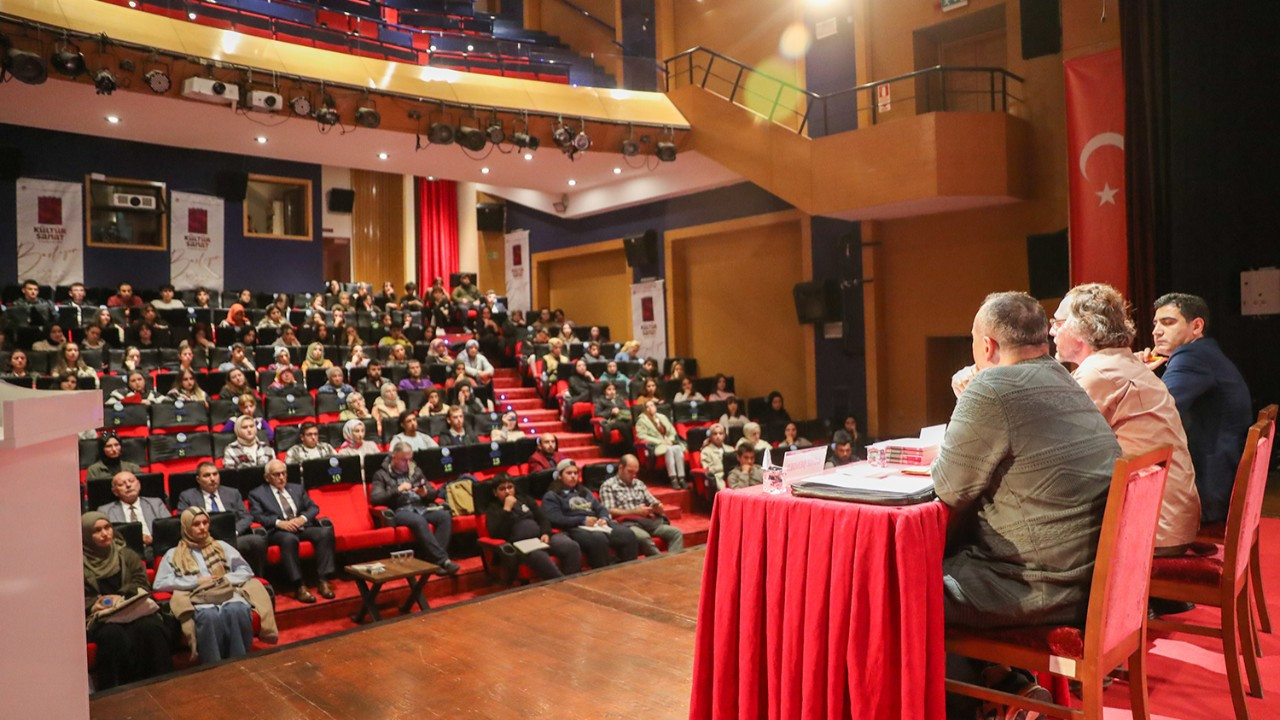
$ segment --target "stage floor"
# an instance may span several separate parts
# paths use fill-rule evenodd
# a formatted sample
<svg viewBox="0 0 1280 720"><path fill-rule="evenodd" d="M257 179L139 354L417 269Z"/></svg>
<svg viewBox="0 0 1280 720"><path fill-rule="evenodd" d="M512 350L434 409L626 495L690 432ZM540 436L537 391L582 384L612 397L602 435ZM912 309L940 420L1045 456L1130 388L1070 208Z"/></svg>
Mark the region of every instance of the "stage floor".
<svg viewBox="0 0 1280 720"><path fill-rule="evenodd" d="M318 718L348 720L406 718L591 718L682 719L688 717L696 614L704 554L702 546L676 555L659 557L558 582L546 583L289 647L145 685L111 691L91 701L93 719L228 720Z"/></svg>

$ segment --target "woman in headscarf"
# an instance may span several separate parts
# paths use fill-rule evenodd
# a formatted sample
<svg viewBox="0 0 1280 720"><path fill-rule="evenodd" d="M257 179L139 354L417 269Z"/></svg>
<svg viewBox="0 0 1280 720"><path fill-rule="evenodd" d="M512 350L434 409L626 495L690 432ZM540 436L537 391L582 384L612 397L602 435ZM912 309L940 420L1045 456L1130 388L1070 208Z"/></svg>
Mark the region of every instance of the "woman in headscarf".
<svg viewBox="0 0 1280 720"><path fill-rule="evenodd" d="M154 585L157 590L174 592L169 605L191 643L192 656L206 663L246 655L253 641L252 612L258 610L265 640L276 633L269 597L264 608L255 596L258 592L266 599L266 593L261 584L253 580L253 571L233 545L211 538L209 514L200 506L190 506L180 515L181 539L177 546L166 552L157 571Z"/></svg>
<svg viewBox="0 0 1280 720"><path fill-rule="evenodd" d="M295 367L292 362L289 347L281 346L277 346L273 354L274 356L274 361L267 369L279 372L284 369L294 369Z"/></svg>
<svg viewBox="0 0 1280 720"><path fill-rule="evenodd" d="M377 422L380 434L383 421L389 419L395 424L400 416L406 409L404 401L400 399L396 386L389 382L384 382L380 389L379 397L375 401L371 413Z"/></svg>
<svg viewBox="0 0 1280 720"><path fill-rule="evenodd" d="M644 411L635 424L635 439L637 443L646 443L656 457L664 458L670 483L674 489L685 489L687 473L684 457L685 445L668 418L657 412L657 402L649 399L644 405Z"/></svg>
<svg viewBox="0 0 1280 720"><path fill-rule="evenodd" d="M313 342L307 347L306 356L302 363L301 368L305 374L306 370L314 369L327 369L333 366L333 362L325 357L324 345L319 342Z"/></svg>
<svg viewBox="0 0 1280 720"><path fill-rule="evenodd" d="M436 364L451 365L453 361L449 353L446 342L441 338L435 338L430 342L426 360L428 364Z"/></svg>
<svg viewBox="0 0 1280 720"><path fill-rule="evenodd" d="M234 329L238 329L249 324L249 320L246 314L244 306L239 303L233 303L230 307L226 319L220 323L220 327Z"/></svg>
<svg viewBox="0 0 1280 720"><path fill-rule="evenodd" d="M761 438L761 425L755 422L748 422L743 427L743 437L735 444L735 449L745 446L749 447L757 452L761 452L770 448L770 444Z"/></svg>
<svg viewBox="0 0 1280 720"><path fill-rule="evenodd" d="M759 422L762 426L774 424L784 425L792 420L784 405L784 399L781 393L777 391L773 391L768 396L768 406L760 412Z"/></svg>
<svg viewBox="0 0 1280 720"><path fill-rule="evenodd" d="M142 559L119 538L115 537L112 525L104 514L93 511L82 514L82 541L87 640L97 645L95 669L96 675L95 690L99 691L169 672L172 668L170 636L160 615L152 612L127 622L111 622L109 614L96 615L151 589Z"/></svg>
<svg viewBox="0 0 1280 720"><path fill-rule="evenodd" d="M378 445L365 439L367 430L363 421L356 419L351 419L344 424L342 430L344 441L337 450L337 455L358 455L362 457L367 454L380 452Z"/></svg>
<svg viewBox="0 0 1280 720"><path fill-rule="evenodd" d="M142 472L140 467L134 463L121 460L122 445L115 435L104 435L98 438L98 460L89 466L86 472L86 480L111 480L118 472L127 471L136 475Z"/></svg>
<svg viewBox="0 0 1280 720"><path fill-rule="evenodd" d="M365 419L372 417L368 409L363 395L358 392L352 392L347 395L345 405L339 416L339 420L344 421Z"/></svg>

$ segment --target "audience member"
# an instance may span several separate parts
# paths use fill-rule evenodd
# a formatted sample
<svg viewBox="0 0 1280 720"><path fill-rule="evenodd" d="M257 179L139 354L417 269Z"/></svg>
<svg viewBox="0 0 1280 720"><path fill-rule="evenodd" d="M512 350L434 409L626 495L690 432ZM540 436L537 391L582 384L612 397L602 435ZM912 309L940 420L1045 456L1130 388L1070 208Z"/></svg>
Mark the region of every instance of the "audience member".
<svg viewBox="0 0 1280 720"><path fill-rule="evenodd" d="M254 394L253 388L248 384L245 372L240 368L234 368L226 372L226 381L220 390L218 396L223 399L229 399L238 398L246 394L250 395Z"/></svg>
<svg viewBox="0 0 1280 720"><path fill-rule="evenodd" d="M254 372L256 369L252 362L246 355L246 349L244 345L237 342L231 346L229 360L219 365L218 370L222 372L228 372L234 369L238 369L248 372Z"/></svg>
<svg viewBox="0 0 1280 720"><path fill-rule="evenodd" d="M243 415L235 419L235 434L236 440L225 448L223 458L223 468L230 469L245 467L264 466L275 458L275 453L267 444L259 441L257 429L257 420L251 416Z"/></svg>
<svg viewBox="0 0 1280 720"><path fill-rule="evenodd" d="M563 341L558 338L552 338L549 344L549 352L542 357L544 365L544 372L549 383L554 383L560 379L559 374L559 368L562 363L567 363L568 359L567 355L563 354L564 345ZM567 373L564 379L567 380Z"/></svg>
<svg viewBox="0 0 1280 720"><path fill-rule="evenodd" d="M543 433L538 439L537 448L527 461L528 471L531 473L555 468L566 456L558 450L558 437L553 433Z"/></svg>
<svg viewBox="0 0 1280 720"><path fill-rule="evenodd" d="M125 387L114 390L110 393L109 401L124 404L130 404L134 403L148 405L159 399L148 385L147 376L143 371L134 369L128 372Z"/></svg>
<svg viewBox="0 0 1280 720"><path fill-rule="evenodd" d="M669 522L662 505L639 479L639 461L634 455L626 454L620 458L617 475L605 481L599 491L600 501L609 512L613 519L630 528L636 537L640 551L647 556L655 556L661 554L652 538L661 538L667 545L668 552L675 553L683 549L683 533Z"/></svg>
<svg viewBox="0 0 1280 720"><path fill-rule="evenodd" d="M344 441L337 450L337 454L341 456L350 455L357 455L362 457L368 454L381 452L378 445L365 439L367 430L365 424L360 419L349 419L344 424L342 430Z"/></svg>
<svg viewBox="0 0 1280 720"><path fill-rule="evenodd" d="M833 433L832 444L833 452L824 465L825 468L839 467L853 463L857 461L854 450L854 441L845 430L841 429Z"/></svg>
<svg viewBox="0 0 1280 720"><path fill-rule="evenodd" d="M273 381L267 388L266 395L273 397L297 398L307 393L305 387L298 382L294 368L286 367L277 372Z"/></svg>
<svg viewBox="0 0 1280 720"><path fill-rule="evenodd" d="M684 457L685 449L684 440L679 436L670 420L663 415L657 412L657 403L653 400L647 400L644 405L644 412L635 422L635 440L647 444L653 456L664 458L668 477L672 487L676 489L687 489L687 471Z"/></svg>
<svg viewBox="0 0 1280 720"><path fill-rule="evenodd" d="M1115 434L1124 454L1132 457L1163 445L1171 446L1173 452L1167 474L1155 545L1157 555L1174 556L1183 554L1198 533L1201 513L1194 471L1177 406L1167 387L1130 350L1135 334L1123 296L1109 285L1088 283L1071 289L1064 297L1050 322L1050 334L1054 339L1057 359L1078 366L1072 375L1089 396Z"/></svg>
<svg viewBox="0 0 1280 720"><path fill-rule="evenodd" d="M6 321L18 327L42 327L51 323L57 316L57 311L53 303L49 300L39 297L39 285L35 280L26 279L21 286L21 295L9 304L6 310L5 317Z"/></svg>
<svg viewBox="0 0 1280 720"><path fill-rule="evenodd" d="M1169 293L1156 300L1153 333L1154 353L1145 349L1140 357L1153 369L1165 364L1162 379L1176 403L1186 434L1201 504L1201 521L1206 524L1222 522L1226 519L1237 468L1253 416L1249 390L1236 366L1224 354L1215 340L1205 336L1209 315L1207 303L1198 296L1181 293Z"/></svg>
<svg viewBox="0 0 1280 720"><path fill-rule="evenodd" d="M249 325L249 320L246 311L245 306L239 303L234 303L229 307L227 316L219 325L219 329L227 329L233 331L238 330Z"/></svg>
<svg viewBox="0 0 1280 720"><path fill-rule="evenodd" d="M509 542L538 538L548 548L516 553L518 561L527 566L542 579L553 579L581 571L582 548L566 533L552 533L550 521L537 502L523 495L517 495L514 483L507 474L501 473L493 478L493 493L495 501L490 503L485 516L488 534L492 537ZM559 562L559 566L551 559L552 555Z"/></svg>
<svg viewBox="0 0 1280 720"><path fill-rule="evenodd" d="M452 375L446 379L444 386L446 390L452 389L461 384L470 384L472 380L467 376L465 364L459 360L452 365Z"/></svg>
<svg viewBox="0 0 1280 720"><path fill-rule="evenodd" d="M619 363L637 361L637 355L641 347L639 342L634 340L623 342L619 351L615 356L614 360Z"/></svg>
<svg viewBox="0 0 1280 720"><path fill-rule="evenodd" d="M632 424L632 414L631 409L623 399L618 396L616 384L611 383L605 383L602 394L596 398L593 408L594 416L601 418L601 424L607 438L614 429L626 433Z"/></svg>
<svg viewBox="0 0 1280 720"><path fill-rule="evenodd" d="M780 392L774 391L767 396L768 403L767 407L760 412L760 417L755 419L763 426L775 424L784 424L791 421L791 418L784 406L784 399Z"/></svg>
<svg viewBox="0 0 1280 720"><path fill-rule="evenodd" d="M175 287L171 284L164 284L159 287L160 297L151 301L151 305L157 309L162 310L182 310L186 308L183 302L175 297Z"/></svg>
<svg viewBox="0 0 1280 720"><path fill-rule="evenodd" d="M668 380L681 381L687 378L685 367L683 361L676 360L671 363L671 367L667 377Z"/></svg>
<svg viewBox="0 0 1280 720"><path fill-rule="evenodd" d="M123 328L117 323L107 308L100 308L94 316L93 325L97 326L100 330L102 338L112 347L123 347L125 336Z"/></svg>
<svg viewBox="0 0 1280 720"><path fill-rule="evenodd" d="M501 417L501 422L500 426L493 429L490 436L492 441L497 442L513 442L522 439L526 436L523 430L518 427L518 414L513 410L508 410Z"/></svg>
<svg viewBox="0 0 1280 720"><path fill-rule="evenodd" d="M380 392L383 381L382 370L383 364L375 358L370 360L366 368L366 377L357 382L356 387L359 392Z"/></svg>
<svg viewBox="0 0 1280 720"><path fill-rule="evenodd" d="M312 342L307 348L306 354L301 367L304 372L311 369L327 369L333 366L333 362L325 357L324 346L321 342Z"/></svg>
<svg viewBox="0 0 1280 720"><path fill-rule="evenodd" d="M642 379L633 379L633 383L642 389L636 395L633 401L633 406L638 405L642 406L646 403L651 401L660 404L664 402L660 392L657 379L650 377L645 377Z"/></svg>
<svg viewBox="0 0 1280 720"><path fill-rule="evenodd" d="M97 438L98 448L97 460L86 469L86 477L87 481L111 481L115 476L123 471L136 475L143 473L139 465L121 459L122 447L120 440L114 435L103 435Z"/></svg>
<svg viewBox="0 0 1280 720"><path fill-rule="evenodd" d="M419 431L417 415L413 411L404 410L398 417L399 426L401 431L391 439L389 446L394 447L399 444L406 444L414 451L436 448L440 445L429 435Z"/></svg>
<svg viewBox="0 0 1280 720"><path fill-rule="evenodd" d="M452 365L453 361L448 349L446 342L441 338L435 338L429 343L429 347L427 353L427 360L428 364Z"/></svg>
<svg viewBox="0 0 1280 720"><path fill-rule="evenodd" d="M340 397L345 397L345 402L339 416L339 420L344 421L355 419L360 420L372 418L372 414L368 411L364 397L360 392L352 392Z"/></svg>
<svg viewBox="0 0 1280 720"><path fill-rule="evenodd" d="M332 527L317 524L319 509L301 484L287 482L288 473L285 463L273 459L265 465L265 483L253 489L249 494L250 509L256 521L268 530L267 543L279 547L282 570L287 582L296 589L294 595L300 602L313 603L317 600L304 584L299 555L299 545L302 540L311 542L314 551L315 567L318 578L317 593L327 599L332 599L334 594L329 581L334 573L334 532Z"/></svg>
<svg viewBox="0 0 1280 720"><path fill-rule="evenodd" d="M69 375L79 378L90 378L97 382L97 372L86 364L81 355L80 348L75 342L64 342L57 348L58 358L50 373L51 376L57 377Z"/></svg>
<svg viewBox="0 0 1280 720"><path fill-rule="evenodd" d="M467 273L463 273L460 277L460 284L454 288L451 297L452 301L462 310L467 310L480 303L483 298L479 290L472 283L471 275Z"/></svg>
<svg viewBox="0 0 1280 720"><path fill-rule="evenodd" d="M26 378L31 376L28 373L28 364L29 360L26 351L19 349L14 349L9 356L5 370L5 375L12 378Z"/></svg>
<svg viewBox="0 0 1280 720"><path fill-rule="evenodd" d="M46 337L35 342L32 346L32 351L43 352L55 352L62 344L66 342L66 337L60 325L56 324L52 324L48 328Z"/></svg>
<svg viewBox="0 0 1280 720"><path fill-rule="evenodd" d="M392 345L385 364L390 367L407 367L409 360L408 348L403 345Z"/></svg>
<svg viewBox="0 0 1280 720"><path fill-rule="evenodd" d="M290 351L287 347L277 347L273 354L273 358L274 362L265 369L279 371L286 368L291 369L296 368L292 362Z"/></svg>
<svg viewBox="0 0 1280 720"><path fill-rule="evenodd" d="M433 388L427 391L424 404L420 409L418 414L423 417L427 417L435 415L447 415L449 409L449 405L443 403L443 392L438 388Z"/></svg>
<svg viewBox="0 0 1280 720"><path fill-rule="evenodd" d="M422 300L418 295L416 283L411 281L405 284L404 294L400 297L400 310L407 312L421 312L424 307Z"/></svg>
<svg viewBox="0 0 1280 720"><path fill-rule="evenodd" d="M327 379L326 383L317 388L317 393L334 393L341 399L348 395L355 394L355 390L345 382L344 372L341 367L334 366L327 369L325 373Z"/></svg>
<svg viewBox="0 0 1280 720"><path fill-rule="evenodd" d="M168 393L161 399L175 402L180 401L184 403L193 402L208 405L208 396L198 384L197 375L194 371L188 368L177 370L178 378Z"/></svg>
<svg viewBox="0 0 1280 720"><path fill-rule="evenodd" d="M439 436L439 445L443 447L454 447L479 443L478 437L467 428L462 407L455 406L451 408L447 416L448 424L446 431Z"/></svg>
<svg viewBox="0 0 1280 720"><path fill-rule="evenodd" d="M754 485L763 484L763 474L761 468L755 464L755 452L751 447L740 444L736 450L737 467L728 472L724 483L731 489L740 489Z"/></svg>
<svg viewBox="0 0 1280 720"><path fill-rule="evenodd" d="M706 484L709 494L714 495L714 493L725 488L726 482L724 458L726 451L726 429L721 423L713 423L708 429L706 439L700 451L700 463L706 473Z"/></svg>
<svg viewBox="0 0 1280 720"><path fill-rule="evenodd" d="M707 400L712 401L726 401L735 396L734 393L728 389L728 378L723 374L718 373L715 377L715 389L711 394L707 396Z"/></svg>
<svg viewBox="0 0 1280 720"><path fill-rule="evenodd" d="M753 422L748 422L742 426L743 430L743 435L736 444L735 448L749 447L753 452L763 452L771 447L768 442L764 441L761 437L761 428L760 424Z"/></svg>
<svg viewBox="0 0 1280 720"><path fill-rule="evenodd" d="M494 373L494 368L484 355L480 353L478 340L472 339L467 341L464 353L459 357L459 362L463 364L466 374L472 381L487 384L491 381Z"/></svg>
<svg viewBox="0 0 1280 720"><path fill-rule="evenodd" d="M470 382L463 382L457 386L457 393L455 401L455 407L460 408L468 414L477 415L484 414L492 411L492 405L489 401L482 400L476 395L473 387Z"/></svg>
<svg viewBox="0 0 1280 720"><path fill-rule="evenodd" d="M113 523L137 522L141 524L143 540L147 555L151 554L150 546L152 542L152 526L156 519L171 516L161 499L157 498L140 496L141 484L134 473L125 468L114 475L111 481L111 490L117 501L105 504L96 509L102 513Z"/></svg>
<svg viewBox="0 0 1280 720"><path fill-rule="evenodd" d="M121 307L129 310L143 306L142 300L134 294L132 285L126 282L118 285L117 293L109 298L107 302L107 308Z"/></svg>
<svg viewBox="0 0 1280 720"><path fill-rule="evenodd" d="M452 515L447 505L442 504L444 493L427 480L423 472L413 461L414 449L410 444L393 440L391 454L374 474L371 482L370 497L372 503L389 507L394 512L393 521L396 526L408 527L413 537L417 556L438 566L437 575L452 575L457 574L461 567L449 558L447 552L452 532Z"/></svg>
<svg viewBox="0 0 1280 720"><path fill-rule="evenodd" d="M783 439L778 443L777 447L787 450L792 450L809 448L813 446L811 441L799 435L798 426L795 422L788 422L784 428Z"/></svg>
<svg viewBox="0 0 1280 720"><path fill-rule="evenodd" d="M348 353L348 358L345 364L346 369L365 368L371 360L365 354L363 345L359 344L355 344L350 346Z"/></svg>
<svg viewBox="0 0 1280 720"><path fill-rule="evenodd" d="M611 360L607 362L605 371L599 377L599 382L611 383L615 385L620 393L625 396L629 393L630 379L619 371L618 365L617 361Z"/></svg>
<svg viewBox="0 0 1280 720"><path fill-rule="evenodd" d="M542 508L553 527L566 531L581 548L592 568L607 567L611 562L608 550L612 547L620 562L634 560L638 555L638 544L634 532L611 520L609 513L589 489L579 484L579 469L572 460L564 459L557 464L554 478L542 501Z"/></svg>
<svg viewBox="0 0 1280 720"><path fill-rule="evenodd" d="M92 324L85 327L82 331L82 345L85 350L99 350L104 351L108 348L108 344L103 336L101 327L95 324Z"/></svg>
<svg viewBox="0 0 1280 720"><path fill-rule="evenodd" d="M375 401L371 412L381 432L383 420L399 418L406 410L406 405L400 398L395 385L385 381L380 390L379 396Z"/></svg>
<svg viewBox="0 0 1280 720"><path fill-rule="evenodd" d="M252 419L258 432L264 434L269 441L274 440L274 430L266 420L258 415L257 398L250 392L234 397L237 410L237 414L224 423L220 431L234 433L238 422L242 418L248 418Z"/></svg>
<svg viewBox="0 0 1280 720"><path fill-rule="evenodd" d="M694 389L691 378L686 376L681 379L681 390L677 392L674 398L674 402L705 402L706 398Z"/></svg>
<svg viewBox="0 0 1280 720"><path fill-rule="evenodd" d="M388 334L382 337L378 343L378 347L383 348L399 345L403 345L407 348L411 348L413 344L404 334L404 329L402 325L396 324L391 324L386 330Z"/></svg>
<svg viewBox="0 0 1280 720"><path fill-rule="evenodd" d="M257 330L268 329L280 330L287 322L284 314L279 307L274 304L267 308L265 316L256 324Z"/></svg>
<svg viewBox="0 0 1280 720"><path fill-rule="evenodd" d="M431 389L434 385L430 379L424 376L422 366L419 360L415 358L408 360L406 377L399 382L399 389L404 391L421 390Z"/></svg>
<svg viewBox="0 0 1280 720"><path fill-rule="evenodd" d="M308 460L329 458L336 456L336 451L329 443L320 441L319 436L319 427L313 422L308 421L301 424L299 437L300 443L291 447L286 453L286 463L293 464L300 464Z"/></svg>

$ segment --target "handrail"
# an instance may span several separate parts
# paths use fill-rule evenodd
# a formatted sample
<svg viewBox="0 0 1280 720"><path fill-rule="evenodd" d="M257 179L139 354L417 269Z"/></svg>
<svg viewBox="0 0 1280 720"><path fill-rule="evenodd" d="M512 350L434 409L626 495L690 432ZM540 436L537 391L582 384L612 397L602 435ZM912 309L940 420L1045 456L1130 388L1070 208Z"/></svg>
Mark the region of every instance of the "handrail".
<svg viewBox="0 0 1280 720"><path fill-rule="evenodd" d="M989 92L991 99L991 110L995 112L997 95L1001 98L1001 110L1008 112L1010 98L1021 102L1020 98L1009 95L1008 81L1025 82L1022 77L1003 68L990 66L951 66L937 65L827 93L816 93L793 83L760 71L745 63L703 46L694 46L666 59L663 63L666 68L667 91L672 90L672 83L684 73L674 70L673 65L684 58L689 58L687 75L691 84L698 83L705 89L715 61L720 60L737 69L727 100L734 102L741 87L743 74L748 71L753 75L776 84L778 89L768 119L773 120L784 91L788 90L806 99L804 113L796 132L802 134L808 124L810 112L815 104L820 104L825 121L829 101L864 92L875 93L876 89L888 84L930 76L941 76L943 110L946 104L946 75L950 73L987 73L990 77ZM694 78L695 64L692 56L702 53L709 57L706 66L696 68L702 75L700 82ZM871 103L871 124L876 122L878 105ZM997 89L997 76L1001 79Z"/></svg>
<svg viewBox="0 0 1280 720"><path fill-rule="evenodd" d="M615 39L617 31L614 25L595 15L571 0L559 0L562 4L579 13L606 29Z"/></svg>

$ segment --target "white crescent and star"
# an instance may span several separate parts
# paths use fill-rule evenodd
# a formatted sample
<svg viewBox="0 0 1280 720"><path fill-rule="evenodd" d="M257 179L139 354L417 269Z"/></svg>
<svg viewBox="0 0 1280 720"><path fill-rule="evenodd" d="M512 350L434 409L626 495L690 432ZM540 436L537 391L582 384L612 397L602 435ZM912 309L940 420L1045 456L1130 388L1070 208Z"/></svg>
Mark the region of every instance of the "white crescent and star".
<svg viewBox="0 0 1280 720"><path fill-rule="evenodd" d="M1096 135L1089 140L1082 149L1079 158L1079 168L1082 175L1085 179L1089 178L1087 170L1087 163L1093 152L1105 146L1112 146L1124 151L1124 138L1122 134L1114 132L1104 132ZM1105 182L1102 191L1094 192L1099 198L1099 206L1106 204L1116 205L1115 195L1119 192L1119 188L1110 188L1109 183Z"/></svg>

